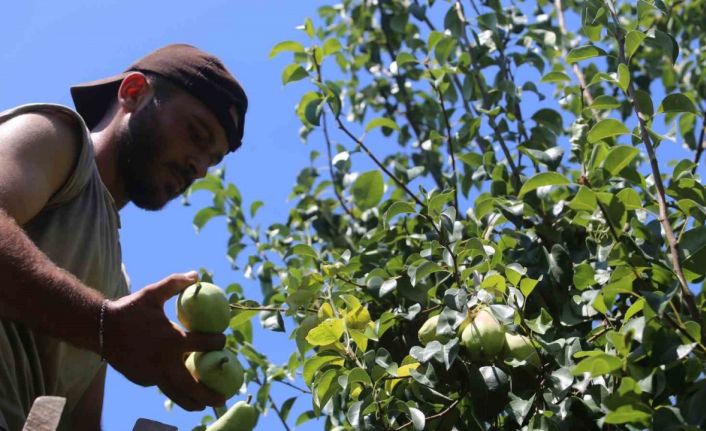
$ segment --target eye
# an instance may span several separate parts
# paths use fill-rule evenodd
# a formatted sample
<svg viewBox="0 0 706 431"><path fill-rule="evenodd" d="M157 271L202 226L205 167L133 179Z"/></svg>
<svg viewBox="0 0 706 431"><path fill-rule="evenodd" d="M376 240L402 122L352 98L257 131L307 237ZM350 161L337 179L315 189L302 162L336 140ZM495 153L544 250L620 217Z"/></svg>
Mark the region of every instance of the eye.
<svg viewBox="0 0 706 431"><path fill-rule="evenodd" d="M189 137L194 144L201 149L205 149L207 146L205 139L202 133L191 123L188 128L189 130Z"/></svg>

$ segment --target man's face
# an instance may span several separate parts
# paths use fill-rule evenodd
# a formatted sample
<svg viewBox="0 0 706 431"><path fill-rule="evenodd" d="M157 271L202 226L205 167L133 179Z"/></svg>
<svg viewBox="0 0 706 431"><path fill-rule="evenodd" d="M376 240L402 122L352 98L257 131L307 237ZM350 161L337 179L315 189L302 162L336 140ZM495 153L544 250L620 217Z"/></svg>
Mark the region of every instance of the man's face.
<svg viewBox="0 0 706 431"><path fill-rule="evenodd" d="M118 157L119 173L125 185L127 196L136 206L148 210L160 210L171 200L182 194L195 179L205 176L208 168L220 162L228 148L227 142L223 128L209 109L197 99L183 91L177 91L164 100L158 101L152 99L130 116L126 127L122 129L118 137Z"/></svg>

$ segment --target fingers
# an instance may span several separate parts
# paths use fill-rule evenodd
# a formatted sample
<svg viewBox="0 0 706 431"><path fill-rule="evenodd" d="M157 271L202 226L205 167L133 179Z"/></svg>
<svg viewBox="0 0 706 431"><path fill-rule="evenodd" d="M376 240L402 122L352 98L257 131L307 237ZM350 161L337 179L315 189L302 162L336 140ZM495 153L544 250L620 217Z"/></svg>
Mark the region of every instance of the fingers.
<svg viewBox="0 0 706 431"><path fill-rule="evenodd" d="M207 406L221 406L225 404L225 397L221 394L214 392L196 381L183 365L173 369L168 381L160 387L170 399L186 410L193 411L202 410Z"/></svg>
<svg viewBox="0 0 706 431"><path fill-rule="evenodd" d="M190 272L181 274L173 274L158 282L145 287L144 289L145 293L153 297L157 301L162 304L172 297L180 292L190 285L198 281L198 274L195 270Z"/></svg>
<svg viewBox="0 0 706 431"><path fill-rule="evenodd" d="M226 339L225 334L209 334L203 333L185 332L183 337L185 348L190 352L205 352L215 350L220 350L225 347Z"/></svg>

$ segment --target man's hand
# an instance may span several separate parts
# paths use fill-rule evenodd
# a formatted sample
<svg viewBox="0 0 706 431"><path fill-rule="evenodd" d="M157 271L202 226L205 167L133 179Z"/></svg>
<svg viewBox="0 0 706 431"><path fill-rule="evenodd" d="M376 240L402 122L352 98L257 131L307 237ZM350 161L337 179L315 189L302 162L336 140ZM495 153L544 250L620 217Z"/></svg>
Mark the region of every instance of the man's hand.
<svg viewBox="0 0 706 431"><path fill-rule="evenodd" d="M104 323L104 356L111 365L133 382L143 386L156 385L172 400L186 410L201 410L208 406L221 406L225 404L224 396L207 388L195 380L184 365L185 356L191 351L207 351L223 349L226 337L222 334L202 334L185 332L175 324L169 321L164 312L164 303L173 296L197 281L197 274L193 272L186 274L174 274L156 283L147 286L135 293L108 303L105 310Z"/></svg>

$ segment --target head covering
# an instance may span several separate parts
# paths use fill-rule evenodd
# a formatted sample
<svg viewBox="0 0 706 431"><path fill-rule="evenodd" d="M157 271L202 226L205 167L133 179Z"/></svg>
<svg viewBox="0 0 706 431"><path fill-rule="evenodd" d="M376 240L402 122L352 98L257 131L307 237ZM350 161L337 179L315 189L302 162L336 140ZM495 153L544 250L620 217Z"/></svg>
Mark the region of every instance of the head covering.
<svg viewBox="0 0 706 431"><path fill-rule="evenodd" d="M177 86L182 88L205 104L214 114L225 131L230 151L237 149L241 144L244 131L244 119L248 104L247 97L241 85L218 58L193 46L185 44L173 44L161 48L138 60L121 74L71 87L71 94L77 111L83 118L89 129L93 128L102 118L117 95L117 91L123 79L130 73L136 71L156 74L166 79Z"/></svg>

